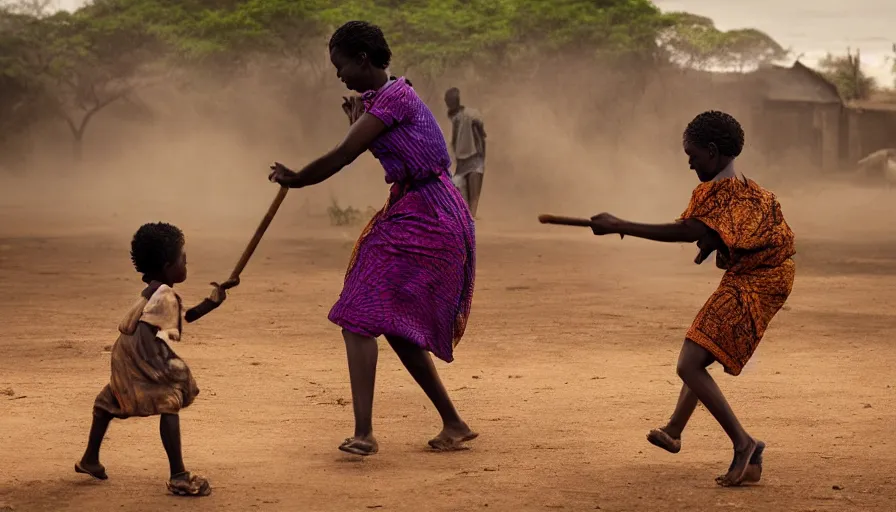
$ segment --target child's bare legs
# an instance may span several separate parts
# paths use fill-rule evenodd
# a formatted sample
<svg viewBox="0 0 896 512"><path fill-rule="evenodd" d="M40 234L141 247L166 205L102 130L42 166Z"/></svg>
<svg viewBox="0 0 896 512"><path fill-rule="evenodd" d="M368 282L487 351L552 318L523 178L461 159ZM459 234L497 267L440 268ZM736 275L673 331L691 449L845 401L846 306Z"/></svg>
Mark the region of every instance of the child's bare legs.
<svg viewBox="0 0 896 512"><path fill-rule="evenodd" d="M651 431L647 437L652 444L672 453L678 453L681 448L681 439L683 431L699 401L697 397L687 386L683 385L674 411L667 425ZM761 443L750 460L748 468L742 481L753 483L760 481L762 472L762 453L765 445ZM716 479L720 485L727 475L722 475Z"/></svg>
<svg viewBox="0 0 896 512"><path fill-rule="evenodd" d="M176 476L183 475L186 471L182 455L181 438L179 424L179 415L175 414L162 414L160 418L159 430L163 446L168 457L171 477L173 480Z"/></svg>
<svg viewBox="0 0 896 512"><path fill-rule="evenodd" d="M76 464L75 468L76 472L87 474L101 480L106 480L108 477L103 466L99 460L99 452L103 440L113 416L104 410L95 408L93 412L93 418L88 440L88 445L80 461Z"/></svg>
<svg viewBox="0 0 896 512"><path fill-rule="evenodd" d="M388 342L398 356L402 363L436 408L443 422L443 429L435 438L429 441L429 445L436 450L445 451L461 449L464 442L469 441L478 437L460 417L439 377L436 369L428 352L414 344L405 340L389 337Z"/></svg>
<svg viewBox="0 0 896 512"><path fill-rule="evenodd" d="M378 451L377 442L373 436L372 417L372 411L378 353L376 338L362 336L343 330L349 368L355 424L354 437L345 440L339 448L344 451L359 455L370 455Z"/></svg>
<svg viewBox="0 0 896 512"><path fill-rule="evenodd" d="M670 419L667 425L661 428L668 434L675 439L680 439L684 430L698 403L697 395L690 390L687 385L683 385L676 406Z"/></svg>
<svg viewBox="0 0 896 512"><path fill-rule="evenodd" d="M685 340L678 361L677 371L684 383L696 396L719 423L732 441L735 453L733 462L723 483L729 485L737 485L742 482L749 463L757 447L757 442L749 436L734 414L721 391L705 368L716 361L711 353L697 344L690 340Z"/></svg>
<svg viewBox="0 0 896 512"><path fill-rule="evenodd" d="M180 431L178 414L161 414L159 428L162 443L169 460L170 478L167 484L168 490L177 495L188 496L206 496L212 492L208 481L204 478L187 472L183 462Z"/></svg>
<svg viewBox="0 0 896 512"><path fill-rule="evenodd" d="M648 434L647 438L649 442L671 453L678 453L681 448L681 437L683 431L695 409L698 402L698 398L685 383L682 387L675 409L667 425L653 430Z"/></svg>

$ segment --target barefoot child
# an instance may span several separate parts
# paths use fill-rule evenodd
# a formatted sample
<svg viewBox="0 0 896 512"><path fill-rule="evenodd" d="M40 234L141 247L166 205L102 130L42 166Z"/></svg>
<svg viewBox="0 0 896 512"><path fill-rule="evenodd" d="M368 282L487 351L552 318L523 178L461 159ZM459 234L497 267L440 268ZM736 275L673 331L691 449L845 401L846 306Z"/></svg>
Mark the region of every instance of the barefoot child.
<svg viewBox="0 0 896 512"><path fill-rule="evenodd" d="M668 425L651 432L647 437L651 443L672 453L679 452L681 434L698 401L702 402L727 433L734 445L734 457L727 473L715 479L719 485L732 486L760 479L764 443L751 437L738 421L721 391L705 368L714 362L720 362L727 373L737 376L755 351L769 323L788 298L794 281L794 236L784 219L780 205L773 194L734 171L733 162L744 146L744 133L738 122L728 114L712 111L698 115L686 128L682 141L690 166L702 183L694 190L690 203L678 222L659 225L639 224L622 220L606 213L592 217L595 235L620 234L664 242L696 242L700 250L695 261L699 265L715 250L717 267L726 270L719 287L707 301L689 329L678 360L677 371L684 384L677 405Z"/></svg>
<svg viewBox="0 0 896 512"><path fill-rule="evenodd" d="M208 481L187 471L182 458L178 412L193 402L199 390L189 368L171 349L167 342L180 340L182 304L180 297L172 290L175 284L184 282L187 276L183 234L177 227L163 223L143 225L132 238L131 257L136 270L143 274L143 281L148 284L140 299L127 314L119 326L121 334L111 350L111 379L96 398L93 410L93 419L87 448L81 460L75 464L75 471L102 480L108 479L104 467L99 461L99 450L111 419L160 415L160 435L170 464L170 478L167 483L168 490L177 495L205 496L212 492ZM226 282L221 285L213 284L215 290L200 306L206 311L216 308L226 297L225 290L235 286L236 282Z"/></svg>

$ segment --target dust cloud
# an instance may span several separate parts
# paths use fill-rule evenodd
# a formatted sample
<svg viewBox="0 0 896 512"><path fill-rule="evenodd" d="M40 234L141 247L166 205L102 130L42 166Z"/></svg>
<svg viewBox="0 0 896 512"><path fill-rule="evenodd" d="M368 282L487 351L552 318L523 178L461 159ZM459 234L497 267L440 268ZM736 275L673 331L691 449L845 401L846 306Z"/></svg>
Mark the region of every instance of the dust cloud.
<svg viewBox="0 0 896 512"><path fill-rule="evenodd" d="M489 136L488 160L477 231L477 280L473 311L455 362L439 369L464 418L482 435L469 452L437 455L425 451L426 441L442 427L434 410L395 357L380 357L375 412L382 453L363 463L334 455L352 425L351 393L342 338L326 316L341 289L346 261L360 227L332 228L327 207L379 208L388 196L382 170L369 154L323 185L291 192L243 280L220 310L193 325L177 350L196 373L203 394L184 416L184 445L190 469L209 476L216 491L210 499L189 504L196 510L298 510L312 502L320 510L435 510L669 510L702 510L724 498L712 479L730 463L730 442L708 413L698 410L688 428L686 451L674 460L648 445L643 434L666 421L680 391L676 357L691 320L718 283L719 269L691 265L692 247L589 238L580 230L538 225L539 212L585 216L604 210L645 221L669 221L682 212L696 181L679 146L683 127L698 112L719 107L746 121L753 107L750 98L714 96L674 74L648 73L634 77L563 66L548 76L445 80L427 85L410 77L447 131L441 91L457 85L466 104L483 111ZM191 88L162 86L140 92L140 103L118 103L97 116L85 135L82 164L72 166L71 137L59 123L35 128L30 158L0 171L0 318L4 318L4 375L0 382L0 510L162 510L172 506L162 484L168 476L155 420L113 424L102 455L112 478L93 486L71 471L90 429L92 400L109 379L109 348L118 322L142 286L127 257L127 238L144 222L164 220L183 228L190 246L190 279L179 287L189 306L209 292L208 281L225 278L277 190L266 178L273 159L298 168L336 144L348 128L339 104L345 92L327 69L318 85L294 88L263 73L228 82L192 78ZM892 334L896 243L883 244L896 203L890 191L824 175L798 161L770 161L749 142L758 130L745 123L749 143L738 169L777 192L797 237L797 286L741 378L719 380L748 429L772 446L762 487L725 494L726 503L752 510L824 509L835 503L842 511L892 510L894 453L889 449L896 402Z"/></svg>
<svg viewBox="0 0 896 512"><path fill-rule="evenodd" d="M312 83L293 91L262 73L225 82L189 76L189 86L166 84L140 91L133 101L116 104L97 114L86 132L81 164L72 163L72 138L62 123L45 123L29 134L31 157L0 171L0 207L5 235L60 234L93 231L129 232L142 222L167 219L188 231L248 237L276 191L266 179L268 165L275 159L297 169L339 142L348 127L339 106L347 91L325 71ZM652 221L672 220L684 207L696 181L679 146L683 126L699 111L715 108L746 114L752 102L719 98L681 83L680 73L639 73L636 77L595 70L542 78L491 80L441 80L418 89L448 133L441 91L450 86L461 87L464 103L483 111L489 136L489 153L479 229L540 231L535 216L546 212L582 216L609 210L621 216ZM738 169L778 193L791 223L800 235L848 237L884 229L896 203L888 190L854 184L848 177L827 177L798 162L766 162L750 146L751 129L746 124L747 146ZM290 237L304 230L328 227L327 208L334 204L363 210L380 207L388 194L380 167L368 153L334 178L312 189L292 191L272 231Z"/></svg>

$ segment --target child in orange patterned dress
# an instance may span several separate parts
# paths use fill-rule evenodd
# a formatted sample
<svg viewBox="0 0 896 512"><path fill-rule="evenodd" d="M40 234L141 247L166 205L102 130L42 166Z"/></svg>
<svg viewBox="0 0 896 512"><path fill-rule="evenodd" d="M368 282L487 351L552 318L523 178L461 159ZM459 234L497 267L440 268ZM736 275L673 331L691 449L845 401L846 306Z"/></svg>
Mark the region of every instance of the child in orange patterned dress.
<svg viewBox="0 0 896 512"><path fill-rule="evenodd" d="M734 445L734 456L727 472L715 479L720 486L734 486L758 481L761 475L764 443L751 437L740 423L719 388L705 368L718 361L730 375L738 375L757 347L769 323L788 298L794 282L794 235L784 219L779 202L773 194L734 171L733 162L743 149L744 133L739 123L730 115L714 110L697 116L684 131L683 146L691 168L702 182L694 191L688 207L676 223L656 225L640 224L621 220L607 213L592 217L593 231L596 235L619 234L663 242L696 242L700 250L694 262L700 264L716 251L716 265L725 272L720 284L698 314L687 333L677 364L677 371L684 384L675 410L668 424L649 433L647 441L672 453L680 452L682 432L698 401L702 402L727 433Z"/></svg>

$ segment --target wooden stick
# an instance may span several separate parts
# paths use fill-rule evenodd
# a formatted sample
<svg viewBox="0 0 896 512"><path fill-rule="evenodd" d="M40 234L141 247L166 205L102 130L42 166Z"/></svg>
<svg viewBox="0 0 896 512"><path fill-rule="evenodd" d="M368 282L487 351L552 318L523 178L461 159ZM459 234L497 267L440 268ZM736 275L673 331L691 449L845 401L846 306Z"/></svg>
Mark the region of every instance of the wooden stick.
<svg viewBox="0 0 896 512"><path fill-rule="evenodd" d="M268 228L284 199L289 189L286 187L281 186L266 214L259 225L237 264L230 275L230 279L238 279L258 245L267 228Z"/></svg>
<svg viewBox="0 0 896 512"><path fill-rule="evenodd" d="M590 219L567 217L551 215L547 215L545 214L538 217L540 223L545 224L564 225L568 226L587 227L591 227L592 223Z"/></svg>
<svg viewBox="0 0 896 512"><path fill-rule="evenodd" d="M590 219L568 217L543 214L538 217L540 223L544 224L548 224L590 228L594 225ZM624 235L620 234L620 239L624 239Z"/></svg>
<svg viewBox="0 0 896 512"><path fill-rule="evenodd" d="M282 186L270 206L265 216L262 220L233 270L230 276L229 280L238 281L241 273L245 268L249 260L259 244L262 237L272 221L280 206L284 200L289 189ZM186 312L185 318L189 323L197 320L212 310L218 305L207 304L210 300L206 300Z"/></svg>

